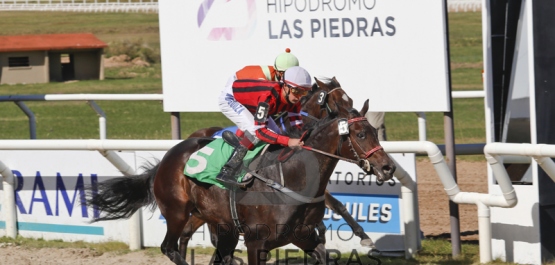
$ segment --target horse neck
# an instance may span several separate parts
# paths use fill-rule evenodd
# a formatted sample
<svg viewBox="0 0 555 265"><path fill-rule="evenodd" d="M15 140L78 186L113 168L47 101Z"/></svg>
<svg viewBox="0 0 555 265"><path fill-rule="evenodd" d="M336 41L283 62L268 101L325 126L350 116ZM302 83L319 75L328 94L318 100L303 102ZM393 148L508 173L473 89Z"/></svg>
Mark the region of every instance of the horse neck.
<svg viewBox="0 0 555 265"><path fill-rule="evenodd" d="M302 107L302 110L309 114L310 115L316 118L321 119L327 116L327 114L326 110L322 106L317 103L317 98L320 91L324 90L321 88L313 92L311 96ZM328 89L324 89L327 92L331 91Z"/></svg>
<svg viewBox="0 0 555 265"><path fill-rule="evenodd" d="M305 145L324 152L337 155L337 151L340 143L340 139L336 132L331 132L325 128L320 131L316 132L318 134L306 140ZM324 184L319 187L319 192L321 191L323 193L332 174L339 160L336 158L323 154L316 152L312 152L318 160L318 162L320 169L320 184Z"/></svg>

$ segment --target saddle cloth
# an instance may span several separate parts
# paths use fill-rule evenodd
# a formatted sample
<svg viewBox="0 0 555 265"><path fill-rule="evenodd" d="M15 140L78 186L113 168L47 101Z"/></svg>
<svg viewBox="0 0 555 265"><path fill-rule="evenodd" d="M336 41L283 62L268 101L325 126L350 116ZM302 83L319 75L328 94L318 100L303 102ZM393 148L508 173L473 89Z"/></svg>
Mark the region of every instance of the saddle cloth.
<svg viewBox="0 0 555 265"><path fill-rule="evenodd" d="M210 143L192 154L187 162L184 170L184 174L201 182L218 186L223 189L227 188L215 179L216 177L225 163L226 163L233 152L234 148L226 143L222 138L217 138ZM247 172L249 163L255 158L258 153L260 153L267 144L262 142L261 142L256 145L254 149L248 152L243 160L243 166L236 177L241 180Z"/></svg>

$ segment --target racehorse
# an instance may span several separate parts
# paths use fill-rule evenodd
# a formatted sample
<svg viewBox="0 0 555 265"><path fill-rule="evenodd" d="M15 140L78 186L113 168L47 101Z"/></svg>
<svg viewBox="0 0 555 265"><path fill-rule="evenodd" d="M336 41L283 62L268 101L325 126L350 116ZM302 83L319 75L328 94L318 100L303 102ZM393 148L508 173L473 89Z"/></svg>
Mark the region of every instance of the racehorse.
<svg viewBox="0 0 555 265"><path fill-rule="evenodd" d="M268 252L272 249L292 243L319 261L324 263L325 249L314 231L316 224L321 223L325 206L323 198L328 181L339 159L344 159L361 165L368 174L372 169L379 181L387 181L392 177L396 166L379 144L375 130L357 110L343 108L334 103L333 110L328 115L311 126L310 133L305 135L303 150L296 150L288 160L277 164L277 158L285 148L278 146L270 146L269 151L263 154L256 171L250 172L258 176L245 190L225 189L199 182L183 174L186 162L192 154L198 151L212 140L205 138L190 138L181 142L169 150L158 165L152 166L143 174L117 178L98 183L97 193L89 193L87 200L89 206L96 207L104 214L93 221L127 218L140 208L144 206L157 204L166 221L167 231L160 250L176 264L187 264L178 252L177 242L191 214L208 223L212 231L218 231L213 243L225 263L232 263L235 247L238 242L237 230L244 233L244 242L247 247L249 264L266 264ZM235 198L236 204L225 203L230 197ZM236 209L236 218L232 217L232 208ZM260 198L270 199L265 203L261 203ZM275 187L290 188L274 190L271 186Z"/></svg>
<svg viewBox="0 0 555 265"><path fill-rule="evenodd" d="M341 87L337 79L334 77L321 85L315 84L309 94L301 99L302 109L304 113L303 118L304 123L308 123L326 117L331 109L336 104L342 107L349 108L353 108L353 101ZM374 244L372 240L364 231L364 230L352 216L341 202L334 197L326 189L325 194L325 203L327 207L334 212L342 216L343 218L352 229L355 235L361 238L360 244L367 247L374 248ZM205 223L200 219L192 216L189 220L179 240L179 248L181 256L185 258L188 242L198 228ZM197 137L209 137L221 131L225 128L219 127L210 127L196 130L186 138ZM323 223L318 225L320 240L325 244L325 227ZM360 112L366 113L368 106L368 99ZM281 126L282 128L288 123L280 123L285 125Z"/></svg>

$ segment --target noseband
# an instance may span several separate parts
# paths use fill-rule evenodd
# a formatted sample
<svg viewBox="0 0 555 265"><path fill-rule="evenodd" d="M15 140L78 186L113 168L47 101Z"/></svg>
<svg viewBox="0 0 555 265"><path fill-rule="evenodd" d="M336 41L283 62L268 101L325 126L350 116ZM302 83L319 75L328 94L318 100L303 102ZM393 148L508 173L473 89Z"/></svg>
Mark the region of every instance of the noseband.
<svg viewBox="0 0 555 265"><path fill-rule="evenodd" d="M373 148L364 154L364 159L361 159L354 147L350 137L347 137L350 149L356 158L357 158L359 167L360 167L368 171L370 171L370 170L372 166L366 159L376 152L380 150L383 150L383 146L379 145ZM348 122L349 126L356 122L361 121L366 121L368 120L364 117L359 117L348 120ZM364 150L356 140L354 142L358 147L360 150Z"/></svg>

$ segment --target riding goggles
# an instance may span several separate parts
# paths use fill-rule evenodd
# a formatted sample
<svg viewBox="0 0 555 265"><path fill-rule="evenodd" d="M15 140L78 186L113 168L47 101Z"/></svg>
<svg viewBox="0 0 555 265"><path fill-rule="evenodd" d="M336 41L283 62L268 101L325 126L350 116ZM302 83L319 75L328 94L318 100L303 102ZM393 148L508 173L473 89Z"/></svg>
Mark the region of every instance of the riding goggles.
<svg viewBox="0 0 555 265"><path fill-rule="evenodd" d="M305 96L308 94L308 90L301 89L296 87L293 87L287 84L287 85L290 89L291 93L295 95L300 97Z"/></svg>

